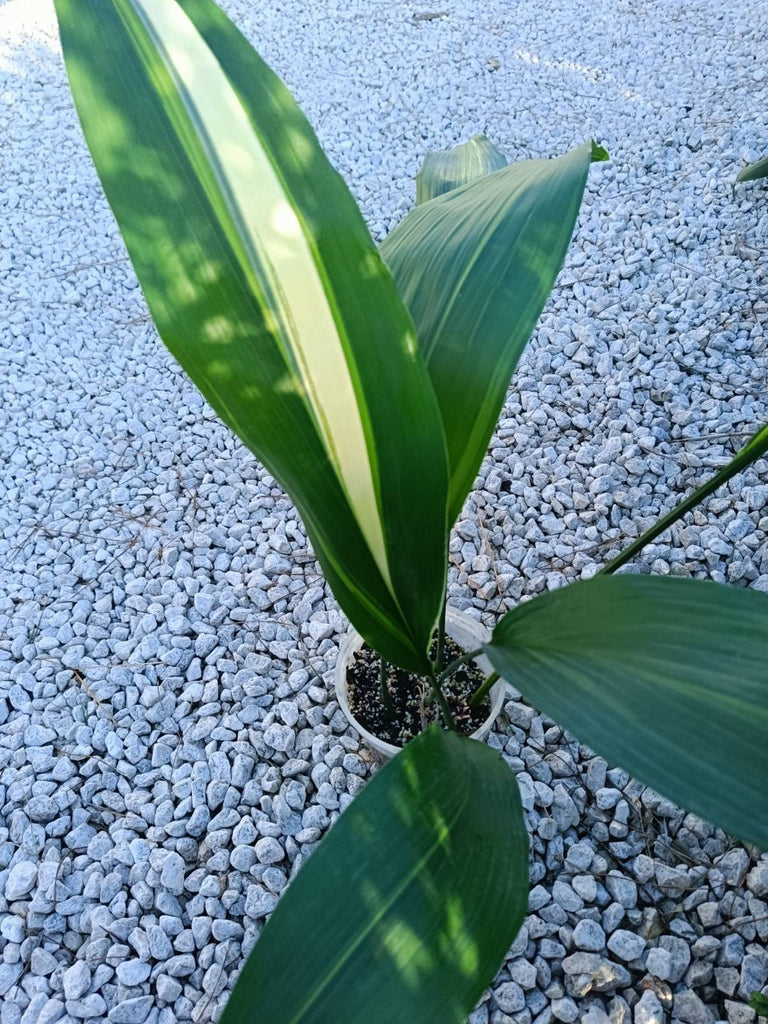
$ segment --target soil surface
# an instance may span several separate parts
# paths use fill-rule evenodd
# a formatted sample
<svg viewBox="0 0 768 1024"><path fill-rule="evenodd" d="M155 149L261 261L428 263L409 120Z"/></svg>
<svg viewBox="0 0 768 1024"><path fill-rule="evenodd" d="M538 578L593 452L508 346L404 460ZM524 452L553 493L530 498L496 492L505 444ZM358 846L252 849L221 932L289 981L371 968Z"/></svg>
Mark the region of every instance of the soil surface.
<svg viewBox="0 0 768 1024"><path fill-rule="evenodd" d="M382 702L380 690L380 656L366 644L356 652L347 672L348 694L350 709L357 720L370 732L384 741L402 746L435 721L446 727L433 696L430 681L427 677L407 672L392 665L388 665L387 684L394 711L387 709ZM489 715L492 706L489 695L476 707L469 707L468 701L485 679L485 673L471 662L459 667L443 685L443 691L460 733L467 736L475 731ZM443 663L445 667L466 652L453 640L446 636ZM436 653L433 644L432 657Z"/></svg>

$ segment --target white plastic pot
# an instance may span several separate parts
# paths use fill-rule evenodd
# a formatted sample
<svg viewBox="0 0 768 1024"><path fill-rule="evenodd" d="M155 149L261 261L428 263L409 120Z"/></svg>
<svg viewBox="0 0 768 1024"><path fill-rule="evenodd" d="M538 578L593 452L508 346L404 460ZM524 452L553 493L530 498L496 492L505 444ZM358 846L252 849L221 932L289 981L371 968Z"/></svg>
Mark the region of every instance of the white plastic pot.
<svg viewBox="0 0 768 1024"><path fill-rule="evenodd" d="M385 760L392 758L400 751L401 747L380 739L364 728L353 715L349 706L347 682L347 670L353 660L354 654L364 645L364 640L354 629L350 629L341 647L335 670L334 682L336 694L340 707L351 724L371 748ZM465 613L449 606L446 611L446 634L454 640L465 650L472 650L481 646L489 640L490 634L480 623ZM490 690L491 706L490 714L478 729L470 737L481 741L485 739L502 708L506 694L506 681L500 677ZM482 655L473 661L487 676L494 670L486 656Z"/></svg>

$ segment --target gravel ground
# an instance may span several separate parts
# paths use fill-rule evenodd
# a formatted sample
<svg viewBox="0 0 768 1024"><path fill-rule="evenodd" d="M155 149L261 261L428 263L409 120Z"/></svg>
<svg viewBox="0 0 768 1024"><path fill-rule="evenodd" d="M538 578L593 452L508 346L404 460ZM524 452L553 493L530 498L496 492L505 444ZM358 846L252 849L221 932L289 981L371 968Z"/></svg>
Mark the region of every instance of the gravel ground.
<svg viewBox="0 0 768 1024"><path fill-rule="evenodd" d="M37 0L7 0L0 8L0 360L0 724L0 1024L205 1022L216 1017L243 959L288 880L368 777L372 760L348 729L328 682L344 622L317 568L297 516L276 484L214 418L156 338L85 149L67 91L50 6ZM225 1L224 6L292 87L380 237L408 210L421 154L484 130L511 158L559 153L591 133L609 148L613 162L595 167L569 260L512 389L493 445L452 542L451 600L486 620L515 601L582 575L726 459L768 413L766 348L768 192L763 184L730 189L739 166L768 147L763 0L559 0L553 5L449 0L444 15L401 0ZM752 1021L744 998L768 982L768 862L609 767L521 702L511 700L493 742L517 771L533 836L531 915L471 1024ZM645 554L640 570L712 578L768 591L768 465L747 472Z"/></svg>

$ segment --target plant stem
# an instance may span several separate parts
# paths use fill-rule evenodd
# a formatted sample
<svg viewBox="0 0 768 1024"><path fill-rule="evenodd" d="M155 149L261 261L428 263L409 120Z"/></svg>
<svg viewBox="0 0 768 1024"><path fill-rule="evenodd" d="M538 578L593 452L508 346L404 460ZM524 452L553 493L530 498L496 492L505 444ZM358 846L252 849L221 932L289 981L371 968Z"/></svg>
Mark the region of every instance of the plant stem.
<svg viewBox="0 0 768 1024"><path fill-rule="evenodd" d="M446 617L447 595L447 589L446 589L438 622L437 637L437 645L436 656L434 662L435 671L439 673L442 671L445 646L445 629Z"/></svg>
<svg viewBox="0 0 768 1024"><path fill-rule="evenodd" d="M389 690L387 683L388 675L388 664L382 656L380 656L380 694L382 703L389 716L395 715L395 708Z"/></svg>
<svg viewBox="0 0 768 1024"><path fill-rule="evenodd" d="M604 575L611 574L630 560L646 546L725 482L751 464L768 451L768 425L762 427L726 466L659 520L655 525L631 543L627 547L600 569L596 575Z"/></svg>
<svg viewBox="0 0 768 1024"><path fill-rule="evenodd" d="M458 668L482 654L483 652L482 647L469 652L466 652L452 662L441 672L437 675L437 681L441 682L453 673Z"/></svg>
<svg viewBox="0 0 768 1024"><path fill-rule="evenodd" d="M456 723L441 687L441 680L433 672L430 676L431 687L435 698L439 705L447 726L452 731L457 732Z"/></svg>
<svg viewBox="0 0 768 1024"><path fill-rule="evenodd" d="M469 707L474 707L481 703L492 687L499 678L499 673L494 671L489 675L471 697L468 702Z"/></svg>

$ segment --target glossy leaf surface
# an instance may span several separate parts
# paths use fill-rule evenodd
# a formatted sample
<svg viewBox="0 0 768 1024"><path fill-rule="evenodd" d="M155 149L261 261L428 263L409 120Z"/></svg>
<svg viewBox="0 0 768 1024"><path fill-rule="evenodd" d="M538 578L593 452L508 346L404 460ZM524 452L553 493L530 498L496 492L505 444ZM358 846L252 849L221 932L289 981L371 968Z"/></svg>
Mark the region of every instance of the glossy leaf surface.
<svg viewBox="0 0 768 1024"><path fill-rule="evenodd" d="M455 520L471 487L497 422L512 374L565 258L593 156L593 146L591 141L558 159L521 161L441 195L410 212L381 245L381 252L414 319L420 345L439 402L448 449L450 481L448 511L451 525Z"/></svg>
<svg viewBox="0 0 768 1024"><path fill-rule="evenodd" d="M416 199L417 205L427 201L478 178L507 166L507 160L503 153L485 136L480 134L466 142L447 150L427 152L416 178Z"/></svg>
<svg viewBox="0 0 768 1024"><path fill-rule="evenodd" d="M374 777L334 826L288 888L245 965L222 1018L222 1024L328 1024L332 1022L462 1024L497 971L523 919L527 906L528 873L527 836L515 777L498 754L484 744L445 733L434 726L413 741Z"/></svg>
<svg viewBox="0 0 768 1024"><path fill-rule="evenodd" d="M408 315L347 188L325 158L313 132L286 89L212 0L55 0L63 47L73 93L89 147L161 337L216 411L284 486L297 506L333 591L356 628L391 660L414 669L426 667L426 647L440 607L444 587L446 466L440 416Z"/></svg>
<svg viewBox="0 0 768 1024"><path fill-rule="evenodd" d="M768 849L768 594L702 581L621 574L573 584L526 603L508 613L497 625L486 651L495 668L532 703L594 750L680 805L735 835Z"/></svg>
<svg viewBox="0 0 768 1024"><path fill-rule="evenodd" d="M739 173L736 180L740 182L755 180L768 177L768 155L743 168Z"/></svg>

